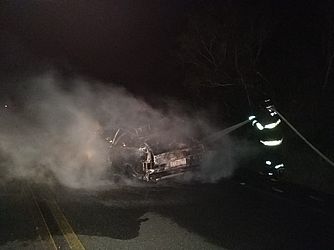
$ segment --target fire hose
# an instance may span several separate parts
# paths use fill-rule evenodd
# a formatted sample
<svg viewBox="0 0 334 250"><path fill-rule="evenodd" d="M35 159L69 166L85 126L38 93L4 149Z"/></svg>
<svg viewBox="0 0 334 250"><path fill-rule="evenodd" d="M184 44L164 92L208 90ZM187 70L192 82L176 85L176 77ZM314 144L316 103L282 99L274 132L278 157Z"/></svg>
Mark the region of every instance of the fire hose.
<svg viewBox="0 0 334 250"><path fill-rule="evenodd" d="M282 120L298 135L310 148L314 151L324 160L332 166L334 167L334 162L327 157L310 142L290 123L276 108L275 110Z"/></svg>
<svg viewBox="0 0 334 250"><path fill-rule="evenodd" d="M292 130L294 132L314 151L315 152L324 160L332 166L334 167L334 162L331 160L326 156L310 142L290 123L276 108L275 110L280 117ZM243 126L249 122L249 120L245 120L247 121L244 121L217 132L204 139L203 142L210 142L217 140L226 135Z"/></svg>

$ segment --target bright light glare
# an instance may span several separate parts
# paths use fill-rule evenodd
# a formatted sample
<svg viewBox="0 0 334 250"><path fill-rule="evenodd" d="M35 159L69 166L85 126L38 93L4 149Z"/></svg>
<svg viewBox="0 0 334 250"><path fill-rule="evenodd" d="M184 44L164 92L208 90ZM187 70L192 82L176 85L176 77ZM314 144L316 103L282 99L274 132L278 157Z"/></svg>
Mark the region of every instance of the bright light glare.
<svg viewBox="0 0 334 250"><path fill-rule="evenodd" d="M284 164L279 164L275 166L275 169L278 169L284 167Z"/></svg>
<svg viewBox="0 0 334 250"><path fill-rule="evenodd" d="M256 125L259 130L263 130L265 128L261 125L263 124L260 124L258 121L256 124Z"/></svg>
<svg viewBox="0 0 334 250"><path fill-rule="evenodd" d="M264 128L269 129L273 129L274 128L281 123L281 121L279 118L276 122L265 125Z"/></svg>
<svg viewBox="0 0 334 250"><path fill-rule="evenodd" d="M281 144L283 140L284 139L282 139L278 140L264 141L260 140L260 141L263 145L268 146L277 146Z"/></svg>

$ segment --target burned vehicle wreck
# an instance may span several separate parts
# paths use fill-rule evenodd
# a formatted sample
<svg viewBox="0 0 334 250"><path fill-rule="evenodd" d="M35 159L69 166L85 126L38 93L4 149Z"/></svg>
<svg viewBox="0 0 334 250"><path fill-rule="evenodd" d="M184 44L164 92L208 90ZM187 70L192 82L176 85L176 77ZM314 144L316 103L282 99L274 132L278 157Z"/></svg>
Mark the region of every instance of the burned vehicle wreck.
<svg viewBox="0 0 334 250"><path fill-rule="evenodd" d="M163 136L158 132L148 127L137 129L118 129L112 133L112 136L105 137L109 147L108 162L110 166L110 176L122 178L124 177L149 182L156 182L163 179L172 178L183 174L187 172L196 170L199 166L203 157L205 150L203 145L194 139L188 138L183 140Z"/></svg>

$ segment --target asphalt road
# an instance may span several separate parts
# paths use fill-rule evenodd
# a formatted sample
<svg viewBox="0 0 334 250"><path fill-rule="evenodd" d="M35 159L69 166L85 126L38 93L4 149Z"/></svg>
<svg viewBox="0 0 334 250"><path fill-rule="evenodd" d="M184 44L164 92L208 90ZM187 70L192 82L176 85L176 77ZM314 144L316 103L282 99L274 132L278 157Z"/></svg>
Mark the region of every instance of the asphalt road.
<svg viewBox="0 0 334 250"><path fill-rule="evenodd" d="M306 198L300 198L296 192L293 196L275 184L265 183L266 188L234 180L212 185L184 185L173 183L167 183L156 185L117 188L113 187L98 191L73 190L60 187L49 187L17 181L4 184L0 187L0 249L73 249L334 249L334 216L322 199L313 199L308 203ZM274 185L279 191L275 190Z"/></svg>

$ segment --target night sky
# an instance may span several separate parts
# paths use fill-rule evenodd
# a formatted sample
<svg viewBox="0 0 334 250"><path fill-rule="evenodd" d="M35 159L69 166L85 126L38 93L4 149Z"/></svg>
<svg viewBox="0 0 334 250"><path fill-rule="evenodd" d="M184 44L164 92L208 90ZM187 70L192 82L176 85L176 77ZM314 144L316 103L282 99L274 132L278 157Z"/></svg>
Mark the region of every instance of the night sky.
<svg viewBox="0 0 334 250"><path fill-rule="evenodd" d="M133 86L137 84L161 85L176 81L183 81L179 78L178 69L173 57L173 51L177 46L177 36L185 29L187 12L195 8L200 8L204 1L123 1L117 0L81 1L67 1L63 0L51 1L22 1L1 1L1 75L21 74L51 65L69 73L74 72L91 76L106 81L114 81ZM284 1L268 3L261 1L256 4L251 1L237 1L248 7L260 6L271 13L275 24L275 28L270 35L269 41L266 45L264 60L283 70L288 71L284 66L288 65L291 71L302 71L307 73L303 67L315 68L319 66L320 39L321 33L320 29L321 25L320 19L322 14L318 5L309 1L295 1L291 3ZM311 60L313 61L307 65L300 61ZM207 1L213 5L220 1Z"/></svg>
<svg viewBox="0 0 334 250"><path fill-rule="evenodd" d="M176 81L180 81L181 73L177 70L178 66L172 63L172 51L176 45L176 37L180 33L185 20L185 10L189 5L190 1L101 1L2 1L0 50L1 56L1 76L23 75L42 71L51 66L67 74L79 74L108 82L112 81L126 86L132 90L143 93L142 86L158 91L163 86Z"/></svg>
<svg viewBox="0 0 334 250"><path fill-rule="evenodd" d="M323 37L328 31L326 16L333 17L333 5L328 1L228 1L172 0L168 1L92 0L78 0L74 1L64 0L13 0L0 2L0 35L0 75L2 96L16 88L14 84L6 79L20 78L40 73L49 69L55 69L63 75L76 75L118 84L139 95L174 96L181 98L184 87L185 70L177 59L177 51L179 47L179 38L187 29L187 16L194 11L201 12L207 5L214 8L233 3L234 9L240 9L240 22L245 21L248 11L261 11L269 17L265 21L271 24L270 31L266 40L260 60L260 69L270 83L273 92L280 97L279 104L286 110L291 109L288 105L284 107L285 103L293 99L311 101L315 89L320 88L324 78L326 66ZM333 78L330 74L327 95L323 99L332 99L329 94L333 89ZM285 96L286 88L291 88L290 94ZM331 104L327 102L318 105L327 107ZM330 119L327 115L324 119ZM295 87L296 93L292 92Z"/></svg>

